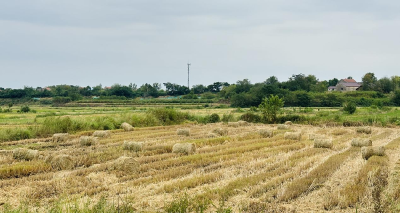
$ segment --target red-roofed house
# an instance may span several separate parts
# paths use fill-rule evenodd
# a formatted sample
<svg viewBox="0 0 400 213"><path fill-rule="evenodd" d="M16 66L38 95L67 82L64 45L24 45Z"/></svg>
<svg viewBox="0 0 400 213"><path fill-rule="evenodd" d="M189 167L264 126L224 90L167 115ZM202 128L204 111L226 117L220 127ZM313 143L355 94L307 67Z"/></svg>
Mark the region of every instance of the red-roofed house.
<svg viewBox="0 0 400 213"><path fill-rule="evenodd" d="M328 88L328 91L344 91L342 92L351 91L357 91L361 86L361 84L357 82L353 79L342 79L337 83L336 87L332 87L332 86Z"/></svg>

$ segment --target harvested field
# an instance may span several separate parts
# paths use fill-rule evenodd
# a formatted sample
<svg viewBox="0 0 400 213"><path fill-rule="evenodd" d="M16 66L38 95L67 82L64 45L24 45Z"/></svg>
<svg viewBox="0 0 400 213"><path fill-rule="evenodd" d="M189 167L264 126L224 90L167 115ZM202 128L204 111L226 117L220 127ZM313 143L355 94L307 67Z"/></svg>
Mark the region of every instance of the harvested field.
<svg viewBox="0 0 400 213"><path fill-rule="evenodd" d="M374 127L372 133L365 136L372 139L375 146L385 148L385 156L373 156L366 160L362 158L361 147L351 145L357 127L338 127L326 128L294 124L288 129L276 129L275 125L253 124L228 125L221 123L216 124L198 125L191 124L142 128L137 127L134 131L114 131L106 137L98 137L95 145L89 146L82 142L79 136L71 135L67 143L60 145L56 143L50 145L42 140L31 141L24 143L10 143L9 147L3 145L5 151L0 153L0 202L14 208L19 207L22 201L33 204L31 208L41 212L57 202L73 205L77 203L84 205L89 199L92 206L100 201L111 204L118 202L144 212L165 212L184 199L188 207L194 208L200 204L207 208L207 212L214 212L220 209L229 209L235 212L355 212L357 208L361 212L390 210L398 208L385 195L391 195L394 201L400 200L398 183L400 179L398 168L400 145L399 130L394 128L384 128ZM40 154L31 159L13 158L12 150L17 148L32 149L33 146ZM190 129L190 134L183 136L176 133L183 129ZM309 140L312 136L315 141Z"/></svg>

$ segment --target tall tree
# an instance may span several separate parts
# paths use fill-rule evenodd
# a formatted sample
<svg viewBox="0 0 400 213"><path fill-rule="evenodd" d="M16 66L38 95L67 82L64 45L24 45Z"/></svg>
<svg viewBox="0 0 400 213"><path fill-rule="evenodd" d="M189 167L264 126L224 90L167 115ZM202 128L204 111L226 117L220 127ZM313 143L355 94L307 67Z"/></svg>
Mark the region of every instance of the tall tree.
<svg viewBox="0 0 400 213"><path fill-rule="evenodd" d="M367 73L363 76L362 81L363 85L362 83L362 89L366 91L373 90L374 90L376 85L377 79L378 78L376 78L374 73L368 72L370 73Z"/></svg>

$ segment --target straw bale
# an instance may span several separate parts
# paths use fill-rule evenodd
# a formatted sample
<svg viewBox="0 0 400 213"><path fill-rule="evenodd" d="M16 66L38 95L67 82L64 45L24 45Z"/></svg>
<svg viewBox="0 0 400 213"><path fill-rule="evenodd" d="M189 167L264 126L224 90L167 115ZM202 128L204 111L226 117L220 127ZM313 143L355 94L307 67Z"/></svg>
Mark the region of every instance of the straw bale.
<svg viewBox="0 0 400 213"><path fill-rule="evenodd" d="M64 142L68 141L69 137L69 134L67 133L55 133L57 134L53 134L52 140L54 141L52 142Z"/></svg>
<svg viewBox="0 0 400 213"><path fill-rule="evenodd" d="M287 125L291 125L294 124L290 121L287 121L283 124Z"/></svg>
<svg viewBox="0 0 400 213"><path fill-rule="evenodd" d="M323 135L313 134L309 134L309 140L322 139L325 137Z"/></svg>
<svg viewBox="0 0 400 213"><path fill-rule="evenodd" d="M333 146L333 144L332 139L314 139L314 148L332 148Z"/></svg>
<svg viewBox="0 0 400 213"><path fill-rule="evenodd" d="M357 133L361 133L370 134L372 133L372 131L371 127L367 126L365 127L358 127L356 130Z"/></svg>
<svg viewBox="0 0 400 213"><path fill-rule="evenodd" d="M190 129L186 128L184 129L178 129L177 131L177 135L191 136L190 135Z"/></svg>
<svg viewBox="0 0 400 213"><path fill-rule="evenodd" d="M213 133L217 134L221 136L225 136L228 135L228 130L223 128L217 128L213 130Z"/></svg>
<svg viewBox="0 0 400 213"><path fill-rule="evenodd" d="M109 131L95 131L93 134L94 137L105 138L111 137L110 136L110 135Z"/></svg>
<svg viewBox="0 0 400 213"><path fill-rule="evenodd" d="M301 138L301 133L299 132L286 132L284 135L284 139L296 140L300 140Z"/></svg>
<svg viewBox="0 0 400 213"><path fill-rule="evenodd" d="M207 136L209 138L214 138L218 137L218 135L214 133L210 132L212 133L208 133Z"/></svg>
<svg viewBox="0 0 400 213"><path fill-rule="evenodd" d="M93 145L97 142L97 138L92 136L81 136L80 139L80 144L83 146L89 146Z"/></svg>
<svg viewBox="0 0 400 213"><path fill-rule="evenodd" d="M130 142L124 141L123 148L123 150L128 150L136 152L142 151L144 143L142 142Z"/></svg>
<svg viewBox="0 0 400 213"><path fill-rule="evenodd" d="M238 126L246 126L251 125L246 121L241 121L243 120L236 122L240 125Z"/></svg>
<svg viewBox="0 0 400 213"><path fill-rule="evenodd" d="M128 123L125 122L121 124L121 128L125 130L126 131L133 131L134 129L134 127L131 127L133 126Z"/></svg>
<svg viewBox="0 0 400 213"><path fill-rule="evenodd" d="M272 130L264 129L262 129L258 131L260 135L264 138L271 137L273 137L274 133Z"/></svg>
<svg viewBox="0 0 400 213"><path fill-rule="evenodd" d="M385 154L385 150L384 146L379 146L377 147L363 147L361 148L362 158L363 158L367 160L372 156L383 156Z"/></svg>
<svg viewBox="0 0 400 213"><path fill-rule="evenodd" d="M134 173L138 172L140 165L134 158L122 156L123 157L120 157L109 164L109 168L113 170L117 170L126 172L130 173Z"/></svg>
<svg viewBox="0 0 400 213"><path fill-rule="evenodd" d="M289 129L289 126L284 124L278 124L277 127L278 130L285 130Z"/></svg>
<svg viewBox="0 0 400 213"><path fill-rule="evenodd" d="M174 153L193 154L196 150L196 148L195 144L191 143L178 143L174 145L172 151Z"/></svg>
<svg viewBox="0 0 400 213"><path fill-rule="evenodd" d="M353 140L352 138L351 145L352 146L359 147L368 146L372 146L372 140L371 140L367 138L354 138Z"/></svg>
<svg viewBox="0 0 400 213"><path fill-rule="evenodd" d="M53 169L60 170L66 170L73 169L74 167L74 163L72 157L68 155L62 154L63 155L58 155L52 158L50 162L51 165Z"/></svg>
<svg viewBox="0 0 400 213"><path fill-rule="evenodd" d="M241 125L237 122L228 122L228 127L235 127L235 128L240 126Z"/></svg>
<svg viewBox="0 0 400 213"><path fill-rule="evenodd" d="M13 150L13 158L19 160L23 160L30 161L38 157L39 156L39 152L38 150L34 150L23 148L17 148Z"/></svg>

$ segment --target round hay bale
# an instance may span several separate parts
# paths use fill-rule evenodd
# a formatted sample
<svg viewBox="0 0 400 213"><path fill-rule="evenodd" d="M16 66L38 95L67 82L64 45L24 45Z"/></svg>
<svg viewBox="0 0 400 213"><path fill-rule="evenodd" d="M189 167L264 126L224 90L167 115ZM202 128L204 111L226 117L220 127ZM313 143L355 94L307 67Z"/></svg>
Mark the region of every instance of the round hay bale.
<svg viewBox="0 0 400 213"><path fill-rule="evenodd" d="M333 147L333 144L332 139L314 139L314 148L329 148L329 149Z"/></svg>
<svg viewBox="0 0 400 213"><path fill-rule="evenodd" d="M126 172L131 173L135 173L138 171L139 171L140 164L136 160L131 157L128 157L122 156L110 163L109 168L113 170L117 170Z"/></svg>
<svg viewBox="0 0 400 213"><path fill-rule="evenodd" d="M177 153L188 154L192 154L196 151L196 147L195 144L191 143L178 143L173 146L172 153Z"/></svg>
<svg viewBox="0 0 400 213"><path fill-rule="evenodd" d="M309 140L322 139L324 139L324 136L316 134L309 134Z"/></svg>
<svg viewBox="0 0 400 213"><path fill-rule="evenodd" d="M55 133L57 134L53 134L52 140L54 141L52 142L67 142L69 138L69 134L67 133Z"/></svg>
<svg viewBox="0 0 400 213"><path fill-rule="evenodd" d="M80 144L83 146L89 146L93 145L97 142L97 138L92 136L81 136L80 139Z"/></svg>
<svg viewBox="0 0 400 213"><path fill-rule="evenodd" d="M228 124L228 127L232 127L236 128L240 126L241 125L237 122L228 122L227 126Z"/></svg>
<svg viewBox="0 0 400 213"><path fill-rule="evenodd" d="M277 127L278 130L285 130L289 129L289 126L287 125L282 124L278 124Z"/></svg>
<svg viewBox="0 0 400 213"><path fill-rule="evenodd" d="M246 121L241 121L243 120L236 122L240 125L238 126L246 126L251 125Z"/></svg>
<svg viewBox="0 0 400 213"><path fill-rule="evenodd" d="M124 141L123 148L123 150L127 150L137 152L142 151L144 143L142 142L130 142Z"/></svg>
<svg viewBox="0 0 400 213"><path fill-rule="evenodd" d="M295 140L300 140L301 138L301 133L299 132L286 132L284 135L284 139Z"/></svg>
<svg viewBox="0 0 400 213"><path fill-rule="evenodd" d="M357 147L372 146L372 140L365 138L354 138L353 140L352 138L351 145L352 146Z"/></svg>
<svg viewBox="0 0 400 213"><path fill-rule="evenodd" d="M111 137L110 136L110 135L109 131L95 131L93 134L94 137L105 138Z"/></svg>
<svg viewBox="0 0 400 213"><path fill-rule="evenodd" d="M290 121L287 121L283 124L287 125L291 125L294 124Z"/></svg>
<svg viewBox="0 0 400 213"><path fill-rule="evenodd" d="M262 129L257 132L264 138L266 138L273 137L274 133L272 130L264 129Z"/></svg>
<svg viewBox="0 0 400 213"><path fill-rule="evenodd" d="M68 155L62 154L64 155L58 155L54 157L50 160L51 167L54 169L59 170L66 170L73 169L74 167L74 163L72 157Z"/></svg>
<svg viewBox="0 0 400 213"><path fill-rule="evenodd" d="M361 133L370 134L372 133L372 131L371 127L367 126L365 127L358 127L356 130L357 133Z"/></svg>
<svg viewBox="0 0 400 213"><path fill-rule="evenodd" d="M362 158L366 159L367 160L372 156L383 156L385 153L385 148L382 146L378 146L380 147L363 147L361 148Z"/></svg>
<svg viewBox="0 0 400 213"><path fill-rule="evenodd" d="M184 129L178 129L177 131L177 135L191 136L190 135L190 129L186 128Z"/></svg>
<svg viewBox="0 0 400 213"><path fill-rule="evenodd" d="M34 150L23 148L17 148L13 150L13 158L19 160L23 160L30 161L38 157L39 157L39 152L38 150Z"/></svg>
<svg viewBox="0 0 400 213"><path fill-rule="evenodd" d="M218 137L218 135L214 133L208 133L207 136L207 138L214 138Z"/></svg>
<svg viewBox="0 0 400 213"><path fill-rule="evenodd" d="M134 127L128 123L125 122L121 124L121 128L125 130L126 131L133 131L134 129Z"/></svg>
<svg viewBox="0 0 400 213"><path fill-rule="evenodd" d="M225 136L228 135L228 130L223 128L217 128L212 131L212 132L221 136Z"/></svg>

